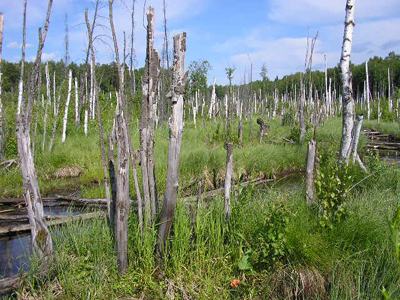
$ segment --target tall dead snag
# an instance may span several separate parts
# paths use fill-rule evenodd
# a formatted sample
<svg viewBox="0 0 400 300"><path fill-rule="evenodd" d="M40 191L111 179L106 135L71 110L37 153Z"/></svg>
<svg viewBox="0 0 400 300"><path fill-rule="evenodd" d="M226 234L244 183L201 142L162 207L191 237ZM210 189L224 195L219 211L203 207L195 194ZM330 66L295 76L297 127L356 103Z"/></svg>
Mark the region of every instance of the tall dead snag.
<svg viewBox="0 0 400 300"><path fill-rule="evenodd" d="M20 158L24 189L24 198L26 203L31 230L31 239L33 252L43 259L52 254L52 240L44 218L44 213L34 162L31 146L30 132L32 116L32 108L40 72L41 58L42 52L47 34L49 25L50 14L53 0L49 0L43 35L40 27L39 32L39 44L36 58L28 80L28 86L27 99L21 96L19 105L19 109L16 116L17 128L18 153ZM26 23L26 10L27 0L24 1L23 26L23 51L25 51ZM18 96L23 95L23 83L20 83ZM21 78L23 78L23 69L21 69Z"/></svg>
<svg viewBox="0 0 400 300"><path fill-rule="evenodd" d="M65 109L63 119L62 139L62 143L64 143L66 140L66 133L67 129L68 115L70 100L71 96L72 80L72 71L70 68L68 78L68 90L67 99L65 105Z"/></svg>
<svg viewBox="0 0 400 300"><path fill-rule="evenodd" d="M307 203L311 205L312 204L314 203L315 199L314 178L315 161L316 151L317 144L315 140L310 140L308 144L307 160L306 167L306 195Z"/></svg>
<svg viewBox="0 0 400 300"><path fill-rule="evenodd" d="M264 122L261 118L258 118L257 120L257 124L259 124L260 128L260 144L262 143L263 137L263 136L267 134L270 128L270 126Z"/></svg>
<svg viewBox="0 0 400 300"><path fill-rule="evenodd" d="M105 186L105 191L107 200L107 204L109 219L111 219L111 197L110 190L109 175L105 147L104 135L102 122L101 115L100 104L98 99L93 99L97 109L97 117L99 130L100 146L101 155L103 170ZM91 57L91 65L95 65L95 55L93 43L93 36L94 28L91 28L89 21L88 14L88 8L85 11L85 21L87 28L89 40L89 49ZM96 98L99 94L97 90L98 88L95 72L95 68L92 68L91 71L92 72L91 77L93 80L93 84L96 89L94 93ZM77 88L76 91L77 94Z"/></svg>
<svg viewBox="0 0 400 300"><path fill-rule="evenodd" d="M154 104L158 90L158 83L160 72L160 60L159 55L156 49L154 49L154 9L150 6L147 11L147 19L148 23L147 30L147 44L146 63L145 70L142 81L143 83L142 109L140 123L140 157L141 161L142 177L144 204L145 222L150 222L153 220L156 213L157 200L155 174L154 136L155 118Z"/></svg>
<svg viewBox="0 0 400 300"><path fill-rule="evenodd" d="M233 143L225 142L224 148L227 150L226 171L225 179L224 192L224 212L226 221L229 222L231 212L230 199L231 190L231 186L233 167Z"/></svg>
<svg viewBox="0 0 400 300"><path fill-rule="evenodd" d="M186 32L182 34L176 35L173 40L174 44L174 55L172 81L170 94L172 106L172 119L170 119L170 141L168 155L168 163L166 181L166 186L162 211L160 217L160 225L158 229L158 235L159 235L157 251L160 258L164 253L164 247L171 227L173 222L174 213L177 200L180 158L180 153L183 130L184 96L186 77L184 73L186 46Z"/></svg>
<svg viewBox="0 0 400 300"><path fill-rule="evenodd" d="M0 13L0 159L1 161L4 157L5 134L4 121L4 110L2 100L2 71L1 67L2 59L2 54L3 34L3 15L4 14Z"/></svg>
<svg viewBox="0 0 400 300"><path fill-rule="evenodd" d="M120 274L125 274L128 267L128 256L127 252L128 242L128 222L130 205L129 196L129 139L126 118L126 106L124 86L124 69L121 67L119 55L118 44L113 19L113 11L112 7L114 0L109 0L109 17L111 30L114 44L114 48L119 77L119 91L117 99L120 109L116 116L116 131L118 164L116 177L116 196L115 227L114 234L118 266Z"/></svg>
<svg viewBox="0 0 400 300"><path fill-rule="evenodd" d="M354 123L353 116L354 118L354 102L352 86L352 75L350 69L350 60L352 45L353 33L355 24L354 22L355 0L347 0L346 7L346 13L344 33L340 65L341 73L341 79L343 87L342 120L342 134L339 157L339 165L340 167L343 163L348 164L351 150L352 134Z"/></svg>

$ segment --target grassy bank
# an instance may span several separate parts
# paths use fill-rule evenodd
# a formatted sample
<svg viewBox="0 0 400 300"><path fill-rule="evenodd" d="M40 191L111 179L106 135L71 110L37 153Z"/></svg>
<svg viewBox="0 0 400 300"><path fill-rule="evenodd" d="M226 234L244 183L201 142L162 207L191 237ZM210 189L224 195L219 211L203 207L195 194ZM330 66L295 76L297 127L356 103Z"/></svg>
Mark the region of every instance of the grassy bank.
<svg viewBox="0 0 400 300"><path fill-rule="evenodd" d="M392 239L388 224L396 210L400 188L400 174L397 168L381 166L374 162L374 175L361 183L346 196L346 216L330 229L321 227L319 213L321 202L311 207L305 203L303 190L297 182L282 182L258 189L251 187L237 191L232 200L232 217L229 226L224 221L222 199L217 197L195 207L195 222L191 223L188 203L179 203L172 234L168 242L169 253L163 269L157 268L154 253L157 233L154 228L148 229L144 238L139 232L134 212L132 213L129 226L129 254L130 266L127 274L119 278L111 235L106 220L88 221L65 225L61 234L54 234L56 249L55 260L48 277L44 278L31 273L18 293L22 297L32 296L47 299L115 299L120 298L139 299L380 299L383 286L395 300L400 297L400 266L394 255ZM234 288L230 284L233 279L239 279L240 283Z"/></svg>

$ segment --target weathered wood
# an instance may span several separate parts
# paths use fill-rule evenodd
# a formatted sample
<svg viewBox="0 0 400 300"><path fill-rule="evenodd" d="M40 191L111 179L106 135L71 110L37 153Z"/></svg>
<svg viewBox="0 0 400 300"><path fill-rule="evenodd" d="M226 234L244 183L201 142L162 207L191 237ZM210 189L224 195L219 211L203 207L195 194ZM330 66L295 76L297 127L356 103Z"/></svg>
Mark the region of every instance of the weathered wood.
<svg viewBox="0 0 400 300"><path fill-rule="evenodd" d="M315 199L314 177L315 161L317 143L315 140L311 140L308 144L307 160L306 167L306 195L307 203L310 205L314 203Z"/></svg>
<svg viewBox="0 0 400 300"><path fill-rule="evenodd" d="M30 132L32 116L32 110L35 93L37 85L41 61L41 57L48 30L51 9L53 0L49 0L47 12L45 21L44 32L39 29L39 44L37 54L28 82L28 86L27 101L23 96L19 102L16 116L17 130L18 152L21 162L21 166L24 188L24 196L28 212L31 231L31 239L33 252L45 261L51 255L53 250L51 237L44 219L44 213L34 162L33 155L31 147ZM26 1L24 2L24 25L23 30L24 34L23 45L25 49L26 15ZM23 94L23 85L21 81L18 93ZM20 75L23 76L23 70Z"/></svg>
<svg viewBox="0 0 400 300"><path fill-rule="evenodd" d="M260 144L262 143L263 137L264 135L268 134L269 129L270 131L270 126L264 122L261 118L258 118L257 120L257 124L259 124L260 128Z"/></svg>
<svg viewBox="0 0 400 300"><path fill-rule="evenodd" d="M226 221L229 222L231 211L230 201L231 187L232 180L233 164L233 143L230 143L226 142L225 145L225 149L227 150L226 169L225 179L224 194L224 212Z"/></svg>
<svg viewBox="0 0 400 300"><path fill-rule="evenodd" d="M6 295L19 287L21 279L19 275L15 275L17 276L14 276L3 279L0 280L0 296Z"/></svg>
<svg viewBox="0 0 400 300"><path fill-rule="evenodd" d="M113 18L113 8L112 8L114 0L109 0L109 19L114 45L114 49L117 65L119 77L119 91L117 99L120 109L120 110L116 116L116 132L118 165L117 170L116 190L117 192L116 198L115 229L114 233L118 267L120 275L125 274L128 268L128 222L130 205L129 198L129 163L130 159L129 150L129 141L126 117L127 117L127 112L125 98L124 68L121 66L118 47L118 43L115 30Z"/></svg>
<svg viewBox="0 0 400 300"><path fill-rule="evenodd" d="M179 176L180 154L182 140L183 128L184 98L185 85L186 77L184 71L185 65L186 43L186 33L174 36L174 56L172 81L170 94L172 103L172 117L170 121L170 141L168 153L168 163L166 181L166 185L163 206L160 217L160 225L158 229L159 238L158 240L157 251L160 258L164 255L164 248L173 220L177 198L179 183Z"/></svg>
<svg viewBox="0 0 400 300"><path fill-rule="evenodd" d="M64 143L66 140L66 135L68 118L69 106L71 97L72 81L72 71L70 68L68 78L68 90L67 99L65 105L65 109L63 119L62 139L62 143Z"/></svg>
<svg viewBox="0 0 400 300"><path fill-rule="evenodd" d="M142 82L142 109L140 121L140 160L142 172L143 199L144 201L144 219L148 224L154 219L156 211L156 203L157 199L155 175L155 159L154 148L155 144L154 137L154 123L155 119L154 104L156 97L158 87L158 83L160 71L160 59L157 51L154 47L154 9L150 6L147 11L147 39L146 62L145 70Z"/></svg>
<svg viewBox="0 0 400 300"><path fill-rule="evenodd" d="M351 155L352 159L352 163L354 164L356 160L358 143L359 143L359 139L363 121L363 115L360 115L357 117L358 121L355 131L352 143L352 153Z"/></svg>
<svg viewBox="0 0 400 300"><path fill-rule="evenodd" d="M47 226L54 226L69 222L70 221L75 221L91 219L100 217L104 217L106 214L102 212L92 212L94 213L90 213L79 215L61 216L53 220L47 221ZM27 231L31 231L32 234L32 228L30 224L23 224L21 225L13 225L0 227L0 235Z"/></svg>

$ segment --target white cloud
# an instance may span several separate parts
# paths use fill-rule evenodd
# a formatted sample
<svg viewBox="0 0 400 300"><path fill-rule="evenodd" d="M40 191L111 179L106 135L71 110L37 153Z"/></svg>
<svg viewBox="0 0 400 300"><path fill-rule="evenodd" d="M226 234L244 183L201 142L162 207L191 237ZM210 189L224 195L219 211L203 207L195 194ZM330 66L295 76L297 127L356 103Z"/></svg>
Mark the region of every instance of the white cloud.
<svg viewBox="0 0 400 300"><path fill-rule="evenodd" d="M14 41L12 42L10 42L6 47L6 48L15 49L20 49L22 48L22 44L17 43L19 42ZM26 43L25 47L28 48L30 48L34 45L27 43Z"/></svg>
<svg viewBox="0 0 400 300"><path fill-rule="evenodd" d="M54 52L50 53L42 53L42 58L41 56L42 62L45 62L51 60L56 60L57 56Z"/></svg>

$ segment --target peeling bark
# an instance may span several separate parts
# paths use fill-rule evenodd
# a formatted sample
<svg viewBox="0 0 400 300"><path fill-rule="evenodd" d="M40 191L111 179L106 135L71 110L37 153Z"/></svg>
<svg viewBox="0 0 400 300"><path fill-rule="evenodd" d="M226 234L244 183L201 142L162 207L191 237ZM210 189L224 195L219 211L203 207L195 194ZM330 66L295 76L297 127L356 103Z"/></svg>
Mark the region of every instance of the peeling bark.
<svg viewBox="0 0 400 300"><path fill-rule="evenodd" d="M158 231L159 236L157 250L159 257L163 257L165 244L172 224L176 205L179 183L179 176L180 154L182 140L183 128L184 96L184 90L186 78L184 73L186 46L186 33L185 33L174 36L174 56L172 81L170 94L172 103L172 117L170 120L170 141L168 153L168 162L165 192L163 206L160 217L160 225Z"/></svg>

